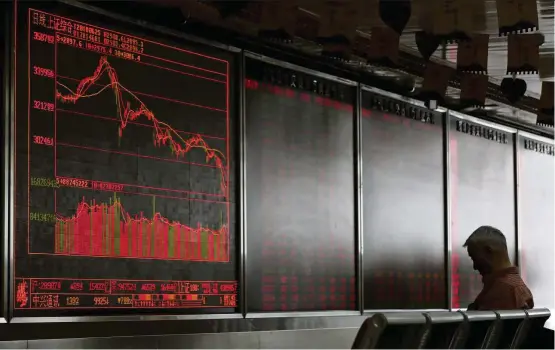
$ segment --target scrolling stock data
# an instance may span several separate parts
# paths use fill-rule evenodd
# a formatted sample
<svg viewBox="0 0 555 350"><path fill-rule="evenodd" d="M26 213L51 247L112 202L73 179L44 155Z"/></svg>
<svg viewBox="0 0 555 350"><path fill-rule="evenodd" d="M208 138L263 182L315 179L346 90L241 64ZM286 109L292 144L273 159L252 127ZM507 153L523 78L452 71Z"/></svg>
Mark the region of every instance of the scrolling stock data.
<svg viewBox="0 0 555 350"><path fill-rule="evenodd" d="M18 189L24 189L27 198L17 194L18 209L26 202L25 224L18 226L16 241L16 308L86 308L139 307L152 308L235 307L235 269L231 266L234 253L230 227L230 209L229 88L229 61L87 24L29 8L27 15L27 94L18 90L27 103L27 111L18 110L18 163L25 163L27 169L17 168ZM37 267L53 263L51 270L37 271ZM17 258L27 255L21 264ZM25 126L26 136L20 131ZM27 173L27 182L21 175Z"/></svg>

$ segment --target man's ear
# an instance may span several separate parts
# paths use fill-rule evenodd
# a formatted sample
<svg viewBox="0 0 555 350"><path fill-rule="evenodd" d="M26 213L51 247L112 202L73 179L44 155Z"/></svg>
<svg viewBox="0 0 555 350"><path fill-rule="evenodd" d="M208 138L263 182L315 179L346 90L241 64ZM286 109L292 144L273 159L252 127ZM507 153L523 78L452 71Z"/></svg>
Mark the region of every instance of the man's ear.
<svg viewBox="0 0 555 350"><path fill-rule="evenodd" d="M489 245L485 245L483 248L485 253L489 255L492 255L494 251L494 249Z"/></svg>

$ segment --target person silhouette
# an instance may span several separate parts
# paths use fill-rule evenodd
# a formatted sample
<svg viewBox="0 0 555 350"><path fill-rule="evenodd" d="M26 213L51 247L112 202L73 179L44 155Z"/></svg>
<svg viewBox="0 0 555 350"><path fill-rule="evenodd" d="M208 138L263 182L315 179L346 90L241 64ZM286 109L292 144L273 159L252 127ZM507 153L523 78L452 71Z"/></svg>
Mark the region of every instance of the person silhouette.
<svg viewBox="0 0 555 350"><path fill-rule="evenodd" d="M491 226L481 226L472 233L463 245L467 250L469 256L473 263L474 269L479 272L482 277L483 285L482 291L478 295L473 303L468 306L467 310L499 310L522 309L530 309L534 307L533 297L531 292L524 282L519 274L517 267L513 266L510 260L505 237L501 231Z"/></svg>

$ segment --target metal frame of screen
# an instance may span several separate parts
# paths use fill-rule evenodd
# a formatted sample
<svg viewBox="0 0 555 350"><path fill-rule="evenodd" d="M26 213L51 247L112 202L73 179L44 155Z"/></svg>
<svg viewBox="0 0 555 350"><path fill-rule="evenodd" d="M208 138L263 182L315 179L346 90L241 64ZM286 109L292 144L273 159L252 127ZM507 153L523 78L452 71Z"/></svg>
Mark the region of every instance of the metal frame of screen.
<svg viewBox="0 0 555 350"><path fill-rule="evenodd" d="M241 49L204 40L135 19L114 14L85 4L70 0L57 0L65 4L102 15L111 20L144 28L148 30L172 36L177 39L191 41L234 52L240 56L236 83L239 114L238 123L239 134L238 183L239 197L238 210L239 231L237 235L240 241L237 257L239 261L239 313L231 314L136 316L102 316L14 318L10 320L13 294L12 273L10 268L13 262L13 223L12 210L14 199L12 184L14 173L14 156L13 152L14 116L13 112L14 94L14 75L13 54L15 47L13 32L12 19L16 9L11 2L2 3L2 6L10 7L10 11L4 11L4 32L11 35L5 35L3 59L4 118L2 127L3 137L2 164L8 176L2 178L3 210L1 253L2 258L0 323L8 321L18 323L79 322L185 320L210 325L215 329L220 325L222 331L233 329L237 331L312 328L306 324L314 324L314 328L322 327L357 326L358 318L348 317L326 317L330 316L353 316L372 313L381 310L364 310L363 289L363 243L362 230L364 222L361 212L364 204L362 199L361 136L361 99L362 89L423 107L422 102L404 97L334 76L241 50ZM248 299L245 286L248 277L245 272L247 253L246 198L245 194L247 181L245 160L247 140L245 130L245 60L246 56L276 65L301 71L319 77L350 85L356 87L354 138L355 183L356 187L355 200L356 271L359 311L251 313L246 312ZM451 257L452 247L450 223L451 211L450 197L449 158L449 127L451 118L459 118L514 134L515 178L515 234L517 260L520 253L520 245L518 225L519 204L518 187L518 139L522 137L535 138L553 143L552 139L541 137L455 112L439 108L445 115L443 127L444 147L444 158L445 244L445 260L448 309L452 311L451 294ZM260 324L255 320L243 322L245 318L260 319ZM308 322L295 322L301 317ZM273 319L275 321L267 323L265 319ZM183 330L185 334L196 330ZM236 327L224 327L231 324L236 324ZM389 309L384 311L402 311Z"/></svg>
<svg viewBox="0 0 555 350"><path fill-rule="evenodd" d="M514 179L513 184L514 202L514 206L513 210L514 214L515 236L515 251L516 263L518 264L520 253L520 248L518 236L518 189L517 185L518 177L518 169L517 158L516 158L518 150L517 135L517 129L510 127L501 125L457 112L449 110L447 114L446 123L444 131L445 135L449 136L450 130L450 123L453 118L467 121L511 134L512 134L513 148L513 173ZM447 138L446 159L448 168L447 169L447 173L446 186L449 197L449 201L447 204L448 211L447 216L449 218L447 230L448 230L449 242L450 246L448 248L451 254L453 248L452 244L451 227L451 223L450 225L452 214L451 209L451 197L450 195L451 183L449 174L450 170L450 161L449 138ZM454 309L452 303L452 285L449 283L449 310L466 310L463 308L458 308ZM449 269L449 282L452 278L452 271ZM451 255L448 262L451 266Z"/></svg>
<svg viewBox="0 0 555 350"><path fill-rule="evenodd" d="M247 248L246 242L247 230L246 205L247 198L246 193L247 174L246 170L246 148L247 144L246 129L246 119L245 106L246 102L245 84L244 82L246 77L245 68L245 52L242 50L240 54L238 75L239 85L239 133L240 131L239 140L240 144L239 149L240 154L239 159L239 169L240 173L239 180L239 219L240 255L240 282L239 286L240 294L240 306L241 314L244 318L247 312L247 291L245 287L247 282L246 266Z"/></svg>
<svg viewBox="0 0 555 350"><path fill-rule="evenodd" d="M450 179L450 137L450 112L448 109L444 115L443 126L443 160L444 166L443 170L444 174L443 180L444 194L444 227L445 247L446 281L447 305L450 312L452 309L452 242L451 219L451 202Z"/></svg>
<svg viewBox="0 0 555 350"><path fill-rule="evenodd" d="M0 273L1 296L0 313L0 323L5 323L9 318L9 303L10 293L6 293L9 289L9 238L8 232L10 232L11 224L11 180L13 173L12 162L13 152L11 152L12 118L10 118L11 104L13 98L11 86L11 78L13 73L11 62L12 55L10 54L12 45L10 35L3 35L1 40L2 46L2 100L2 125L0 132L3 141L2 156L2 187L2 216L1 220L2 226L2 232L0 244L2 267ZM4 25L2 28L3 33L10 33L12 12L9 3L1 3L0 7L2 10L2 16L1 20Z"/></svg>

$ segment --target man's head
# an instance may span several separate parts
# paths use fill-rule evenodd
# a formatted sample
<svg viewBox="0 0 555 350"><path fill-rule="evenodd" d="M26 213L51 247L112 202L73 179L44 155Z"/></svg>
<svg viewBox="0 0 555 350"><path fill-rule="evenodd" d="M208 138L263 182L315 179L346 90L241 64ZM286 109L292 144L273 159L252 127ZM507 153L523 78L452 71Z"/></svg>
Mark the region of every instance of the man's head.
<svg viewBox="0 0 555 350"><path fill-rule="evenodd" d="M490 226L481 226L471 234L463 245L467 250L469 256L473 262L473 267L483 276L490 274L493 271L502 268L508 267L510 264L507 247L506 239L500 230Z"/></svg>

